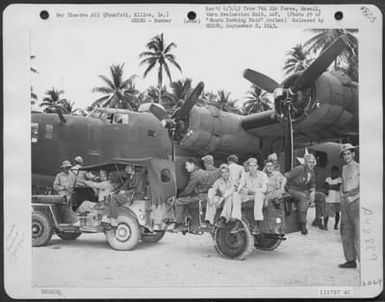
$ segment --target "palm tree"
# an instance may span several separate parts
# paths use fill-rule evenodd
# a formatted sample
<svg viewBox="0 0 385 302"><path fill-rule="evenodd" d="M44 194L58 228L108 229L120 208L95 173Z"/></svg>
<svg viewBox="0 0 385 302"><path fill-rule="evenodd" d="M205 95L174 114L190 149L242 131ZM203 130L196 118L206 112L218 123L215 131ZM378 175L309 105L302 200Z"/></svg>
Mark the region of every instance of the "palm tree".
<svg viewBox="0 0 385 302"><path fill-rule="evenodd" d="M101 93L105 95L95 101L91 104L91 108L100 107L108 107L123 108L132 110L136 110L138 106L136 100L136 96L139 92L135 89L135 80L138 75L133 75L127 79L123 79L123 74L124 62L119 65L110 65L110 78L103 75L98 75L104 82L105 86L97 87L93 88L91 92L97 93Z"/></svg>
<svg viewBox="0 0 385 302"><path fill-rule="evenodd" d="M144 98L143 103L157 103L160 98L160 103L165 109L167 112L172 113L175 104L173 96L168 92L165 86L164 85L159 92L158 88L154 86L150 86L147 90Z"/></svg>
<svg viewBox="0 0 385 302"><path fill-rule="evenodd" d="M180 100L184 100L184 101L188 98L191 93L193 89L191 84L192 82L191 78L186 78L184 79L175 81L170 84L171 92L171 94L175 102L177 102Z"/></svg>
<svg viewBox="0 0 385 302"><path fill-rule="evenodd" d="M289 51L285 54L290 57L288 57L283 68L285 74L288 75L297 72L305 70L310 64L310 60L308 56L308 52L305 50L303 45L302 44L298 44L295 46Z"/></svg>
<svg viewBox="0 0 385 302"><path fill-rule="evenodd" d="M41 105L40 103L40 107L46 107L42 110L47 113L56 113L67 114L69 113L68 108L69 103L68 102L65 98L61 98L61 94L65 93L64 92L63 90L58 90L54 88L50 90L46 91L46 95L43 99Z"/></svg>
<svg viewBox="0 0 385 302"><path fill-rule="evenodd" d="M269 93L261 89L257 86L253 84L252 89L248 91L246 96L246 100L243 104L243 110L247 115L255 113L261 112L272 109L271 102L269 98Z"/></svg>
<svg viewBox="0 0 385 302"><path fill-rule="evenodd" d="M140 65L148 65L143 74L144 79L150 71L158 64L158 88L160 92L163 84L163 72L165 71L169 79L170 83L172 82L171 75L168 63L170 63L176 67L181 73L182 71L180 65L176 61L176 59L174 55L170 53L172 49L176 47L176 44L172 42L166 46L163 35L163 33L154 37L148 42L146 46L148 50L140 53L139 57L142 58ZM159 103L161 100L161 94L159 94Z"/></svg>
<svg viewBox="0 0 385 302"><path fill-rule="evenodd" d="M355 34L359 31L356 29L309 29L310 33L311 32L315 34L305 42L304 45L309 51L314 53L321 52L331 45L333 42L341 36L347 36L347 46L341 54L337 58L334 62L334 70L340 69L347 73L354 81L358 81L358 40ZM349 66L345 67L340 66L344 63Z"/></svg>

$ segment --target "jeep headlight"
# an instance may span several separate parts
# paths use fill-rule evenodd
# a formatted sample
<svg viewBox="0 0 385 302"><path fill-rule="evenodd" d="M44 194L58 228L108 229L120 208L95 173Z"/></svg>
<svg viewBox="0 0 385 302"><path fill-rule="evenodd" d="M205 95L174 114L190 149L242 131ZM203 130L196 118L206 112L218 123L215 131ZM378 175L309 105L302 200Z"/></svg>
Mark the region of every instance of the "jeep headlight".
<svg viewBox="0 0 385 302"><path fill-rule="evenodd" d="M276 223L279 224L281 223L281 220L278 216L276 219Z"/></svg>

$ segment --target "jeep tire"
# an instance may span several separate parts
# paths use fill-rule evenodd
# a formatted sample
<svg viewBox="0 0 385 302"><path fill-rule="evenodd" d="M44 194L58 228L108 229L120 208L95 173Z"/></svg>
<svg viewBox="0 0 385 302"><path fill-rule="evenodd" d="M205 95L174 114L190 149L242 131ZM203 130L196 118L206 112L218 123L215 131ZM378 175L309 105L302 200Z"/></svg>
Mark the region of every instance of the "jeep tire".
<svg viewBox="0 0 385 302"><path fill-rule="evenodd" d="M225 258L233 259L238 260L243 260L252 253L253 247L254 239L246 222L242 220L243 229L236 233L232 234L230 229L226 228L221 228L215 227L213 235L214 246L219 255Z"/></svg>
<svg viewBox="0 0 385 302"><path fill-rule="evenodd" d="M141 236L140 229L137 219L132 215L127 214L125 215L121 215L117 217L117 227L114 227L106 231L106 237L108 244L109 242L110 247L116 250L123 250L127 251L135 248L139 241Z"/></svg>
<svg viewBox="0 0 385 302"><path fill-rule="evenodd" d="M44 246L48 243L52 236L53 231L52 224L50 219L47 215L40 211L36 211L32 212L32 245L33 247Z"/></svg>

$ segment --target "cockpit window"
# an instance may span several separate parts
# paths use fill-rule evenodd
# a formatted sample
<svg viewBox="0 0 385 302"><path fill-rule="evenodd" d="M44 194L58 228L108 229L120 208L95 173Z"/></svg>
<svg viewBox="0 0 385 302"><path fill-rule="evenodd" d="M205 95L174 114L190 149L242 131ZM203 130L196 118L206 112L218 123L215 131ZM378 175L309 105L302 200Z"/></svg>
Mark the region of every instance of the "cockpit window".
<svg viewBox="0 0 385 302"><path fill-rule="evenodd" d="M38 141L38 128L39 124L37 123L31 123L31 142L33 143L37 143Z"/></svg>
<svg viewBox="0 0 385 302"><path fill-rule="evenodd" d="M49 124L45 125L45 138L48 139L52 139L53 137L53 125Z"/></svg>
<svg viewBox="0 0 385 302"><path fill-rule="evenodd" d="M94 110L94 111L90 113L90 117L96 118L104 121L107 123L111 123L115 124L117 123L124 124L128 124L129 122L129 114L127 110L121 109L111 109L99 108Z"/></svg>

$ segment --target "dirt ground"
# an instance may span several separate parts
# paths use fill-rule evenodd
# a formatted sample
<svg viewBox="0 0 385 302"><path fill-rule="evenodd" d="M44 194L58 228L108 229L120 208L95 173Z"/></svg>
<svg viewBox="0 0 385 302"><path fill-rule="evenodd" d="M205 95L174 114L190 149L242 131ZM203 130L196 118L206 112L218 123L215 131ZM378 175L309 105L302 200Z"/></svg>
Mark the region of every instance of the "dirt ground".
<svg viewBox="0 0 385 302"><path fill-rule="evenodd" d="M263 251L255 249L249 257L242 261L223 259L216 253L211 236L207 233L203 235L187 235L168 233L160 242L153 244L140 244L135 250L127 252L117 251L110 249L103 234L82 234L77 240L64 242L54 235L47 247L32 248L32 279L34 287L131 287L148 285L164 287L173 286L300 286L359 286L359 269L340 269L336 266L344 261L339 231L333 229L334 221L331 217L329 224L329 231L324 231L308 225L309 234L305 237L299 233L288 234L286 239L275 251ZM314 209L309 209L308 220L309 225L314 216Z"/></svg>

